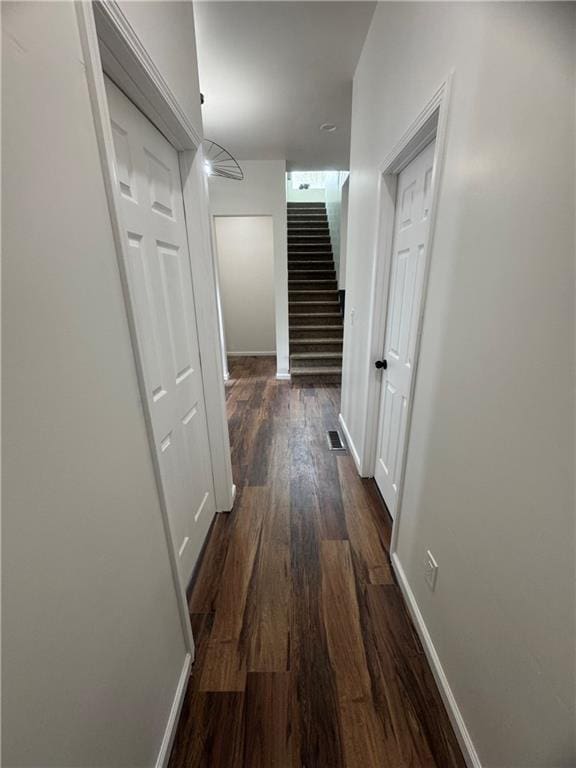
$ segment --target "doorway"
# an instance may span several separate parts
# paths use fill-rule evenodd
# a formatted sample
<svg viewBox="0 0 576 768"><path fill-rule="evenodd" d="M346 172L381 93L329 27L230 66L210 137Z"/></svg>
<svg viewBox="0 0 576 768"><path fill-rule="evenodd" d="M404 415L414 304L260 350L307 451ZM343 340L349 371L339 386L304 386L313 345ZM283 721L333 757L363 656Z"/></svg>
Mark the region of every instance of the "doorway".
<svg viewBox="0 0 576 768"><path fill-rule="evenodd" d="M276 355L274 264L274 229L272 216L262 215L223 216L219 215L213 218L219 278L220 298L223 312L224 336L226 343L225 353L244 356Z"/></svg>
<svg viewBox="0 0 576 768"><path fill-rule="evenodd" d="M398 174L392 241L385 338L382 359L375 362L382 375L377 437L377 449L374 477L392 517L396 517L407 436L408 421L413 393L413 383L424 294L435 152L434 139Z"/></svg>

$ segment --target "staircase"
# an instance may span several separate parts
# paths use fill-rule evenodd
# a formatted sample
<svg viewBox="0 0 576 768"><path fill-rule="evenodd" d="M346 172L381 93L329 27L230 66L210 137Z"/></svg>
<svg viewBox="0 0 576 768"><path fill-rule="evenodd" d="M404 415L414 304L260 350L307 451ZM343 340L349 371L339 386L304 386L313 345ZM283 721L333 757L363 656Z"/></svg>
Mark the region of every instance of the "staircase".
<svg viewBox="0 0 576 768"><path fill-rule="evenodd" d="M290 372L293 381L308 381L312 383L340 383L341 377L343 334L343 325L327 217L324 203L289 203L287 204L288 230L288 275L289 309Z"/></svg>

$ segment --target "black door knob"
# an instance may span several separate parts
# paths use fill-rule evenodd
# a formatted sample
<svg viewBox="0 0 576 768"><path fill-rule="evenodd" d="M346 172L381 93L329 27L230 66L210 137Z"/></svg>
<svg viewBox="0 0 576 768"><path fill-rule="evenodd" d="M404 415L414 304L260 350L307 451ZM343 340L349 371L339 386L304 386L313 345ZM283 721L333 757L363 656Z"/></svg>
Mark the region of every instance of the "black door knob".
<svg viewBox="0 0 576 768"><path fill-rule="evenodd" d="M384 360L378 360L375 362L375 366L378 370L382 369L386 370L388 366L387 362L384 358Z"/></svg>

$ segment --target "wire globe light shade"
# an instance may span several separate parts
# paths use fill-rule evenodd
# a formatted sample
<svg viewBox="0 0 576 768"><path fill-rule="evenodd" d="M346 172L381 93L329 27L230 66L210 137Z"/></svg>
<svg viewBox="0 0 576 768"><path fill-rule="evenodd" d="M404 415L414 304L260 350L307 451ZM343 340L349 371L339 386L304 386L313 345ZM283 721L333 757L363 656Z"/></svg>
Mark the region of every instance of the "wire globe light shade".
<svg viewBox="0 0 576 768"><path fill-rule="evenodd" d="M242 181L244 178L244 174L240 166L233 156L225 149L215 142L205 139L202 143L205 170L208 175L221 177L233 180Z"/></svg>

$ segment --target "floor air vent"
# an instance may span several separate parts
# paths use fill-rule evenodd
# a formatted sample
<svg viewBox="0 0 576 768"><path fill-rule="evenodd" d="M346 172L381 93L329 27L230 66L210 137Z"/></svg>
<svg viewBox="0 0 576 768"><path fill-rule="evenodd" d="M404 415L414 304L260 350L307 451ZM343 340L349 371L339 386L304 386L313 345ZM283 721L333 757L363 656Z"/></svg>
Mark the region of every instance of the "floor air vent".
<svg viewBox="0 0 576 768"><path fill-rule="evenodd" d="M334 451L345 451L346 447L343 442L339 432L336 430L327 430L327 438L329 450Z"/></svg>

